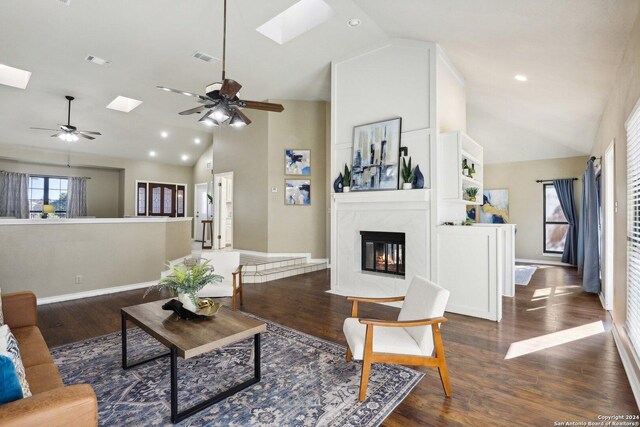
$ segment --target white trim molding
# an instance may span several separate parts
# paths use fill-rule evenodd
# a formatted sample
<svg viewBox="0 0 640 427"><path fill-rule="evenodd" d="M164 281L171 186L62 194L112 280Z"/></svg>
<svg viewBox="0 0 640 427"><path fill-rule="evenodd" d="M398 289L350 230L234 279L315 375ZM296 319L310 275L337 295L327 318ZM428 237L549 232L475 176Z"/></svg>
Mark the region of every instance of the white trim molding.
<svg viewBox="0 0 640 427"><path fill-rule="evenodd" d="M158 283L157 281L147 282L100 289L92 290L49 297L37 298L37 305L43 305L60 302L97 296L144 288L149 287Z"/></svg>
<svg viewBox="0 0 640 427"><path fill-rule="evenodd" d="M561 266L572 267L576 267L572 265L558 261L539 260L531 259L524 259L516 258L515 260L516 262L532 264L556 265Z"/></svg>
<svg viewBox="0 0 640 427"><path fill-rule="evenodd" d="M612 332L617 349L623 364L624 368L638 407L640 407L640 380L637 375L633 365L640 365L640 362L635 354L629 354L631 349L628 348L624 343L616 324L614 323L612 328Z"/></svg>

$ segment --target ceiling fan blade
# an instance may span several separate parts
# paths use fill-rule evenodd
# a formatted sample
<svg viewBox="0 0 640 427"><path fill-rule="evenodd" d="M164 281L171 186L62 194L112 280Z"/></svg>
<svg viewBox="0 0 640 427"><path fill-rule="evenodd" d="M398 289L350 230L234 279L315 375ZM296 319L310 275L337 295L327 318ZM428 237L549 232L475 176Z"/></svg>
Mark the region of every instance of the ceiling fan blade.
<svg viewBox="0 0 640 427"><path fill-rule="evenodd" d="M240 108L234 108L235 112L236 113L242 118L246 126L252 123L248 116L247 116L242 112Z"/></svg>
<svg viewBox="0 0 640 427"><path fill-rule="evenodd" d="M85 133L83 134L96 135L100 136L103 135L99 132L93 131L88 131L80 130L77 132Z"/></svg>
<svg viewBox="0 0 640 427"><path fill-rule="evenodd" d="M206 109L206 106L202 105L197 107L180 112L179 115L190 115L195 113L199 113Z"/></svg>
<svg viewBox="0 0 640 427"><path fill-rule="evenodd" d="M59 131L59 129L42 128L36 127L30 127L30 129L36 130L40 130L55 131Z"/></svg>
<svg viewBox="0 0 640 427"><path fill-rule="evenodd" d="M77 133L75 133L79 136L83 138L91 140L95 140L95 138L91 136L87 135L83 134L85 133L79 132Z"/></svg>
<svg viewBox="0 0 640 427"><path fill-rule="evenodd" d="M254 109L259 110L274 112L282 112L285 108L280 104L270 103L266 102L250 101L243 100L244 108Z"/></svg>
<svg viewBox="0 0 640 427"><path fill-rule="evenodd" d="M52 137L58 137L66 133L67 132L59 132L53 135L50 136Z"/></svg>
<svg viewBox="0 0 640 427"><path fill-rule="evenodd" d="M173 92L175 93L184 95L197 98L201 101L207 101L208 99L207 97L197 94L180 90L175 89L161 86L157 86L157 88L163 90Z"/></svg>
<svg viewBox="0 0 640 427"><path fill-rule="evenodd" d="M242 85L235 81L231 79L225 79L222 84L220 90L220 94L221 94L231 99L239 92L242 87Z"/></svg>

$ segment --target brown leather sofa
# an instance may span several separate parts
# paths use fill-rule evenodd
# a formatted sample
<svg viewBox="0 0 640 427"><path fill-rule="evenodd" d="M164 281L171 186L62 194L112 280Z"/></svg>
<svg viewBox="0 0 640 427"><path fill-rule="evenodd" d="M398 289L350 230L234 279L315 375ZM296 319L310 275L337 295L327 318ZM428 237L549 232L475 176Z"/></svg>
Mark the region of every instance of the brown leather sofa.
<svg viewBox="0 0 640 427"><path fill-rule="evenodd" d="M33 396L5 404L0 406L0 426L97 426L97 403L96 396L90 385L84 384L64 386L44 339L37 325L37 308L35 295L29 291L11 294L2 295L2 306L4 321L8 325L18 341L27 379Z"/></svg>

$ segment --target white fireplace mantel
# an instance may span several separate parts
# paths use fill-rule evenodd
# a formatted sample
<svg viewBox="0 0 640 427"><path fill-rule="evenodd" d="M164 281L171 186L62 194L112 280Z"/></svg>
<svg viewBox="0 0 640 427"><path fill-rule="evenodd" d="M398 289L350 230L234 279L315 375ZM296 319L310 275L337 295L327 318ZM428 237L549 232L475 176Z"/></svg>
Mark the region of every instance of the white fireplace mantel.
<svg viewBox="0 0 640 427"><path fill-rule="evenodd" d="M430 253L429 249L430 229L431 189L416 189L414 190L400 190L342 193L332 194L331 285L331 292L344 295L354 295L376 297L382 297L404 295L412 278L417 275L429 278L430 268ZM406 252L404 277L361 271L361 231L401 232L405 234L405 246Z"/></svg>

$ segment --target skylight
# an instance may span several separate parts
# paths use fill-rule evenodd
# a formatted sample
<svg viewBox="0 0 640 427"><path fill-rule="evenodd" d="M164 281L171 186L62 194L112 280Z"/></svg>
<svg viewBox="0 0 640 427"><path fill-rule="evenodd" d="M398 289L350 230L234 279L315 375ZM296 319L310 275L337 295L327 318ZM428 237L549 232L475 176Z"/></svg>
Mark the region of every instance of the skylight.
<svg viewBox="0 0 640 427"><path fill-rule="evenodd" d="M110 103L105 107L107 108L124 112L128 113L143 103L143 101L138 100L122 96L118 96Z"/></svg>
<svg viewBox="0 0 640 427"><path fill-rule="evenodd" d="M32 73L28 71L23 70L11 67L6 65L0 64L0 84L9 86L21 89L26 89Z"/></svg>
<svg viewBox="0 0 640 427"><path fill-rule="evenodd" d="M322 0L301 0L296 3L281 13L257 28L256 30L267 37L280 44L284 44L306 32L325 22L335 14L335 11L326 3Z"/></svg>

